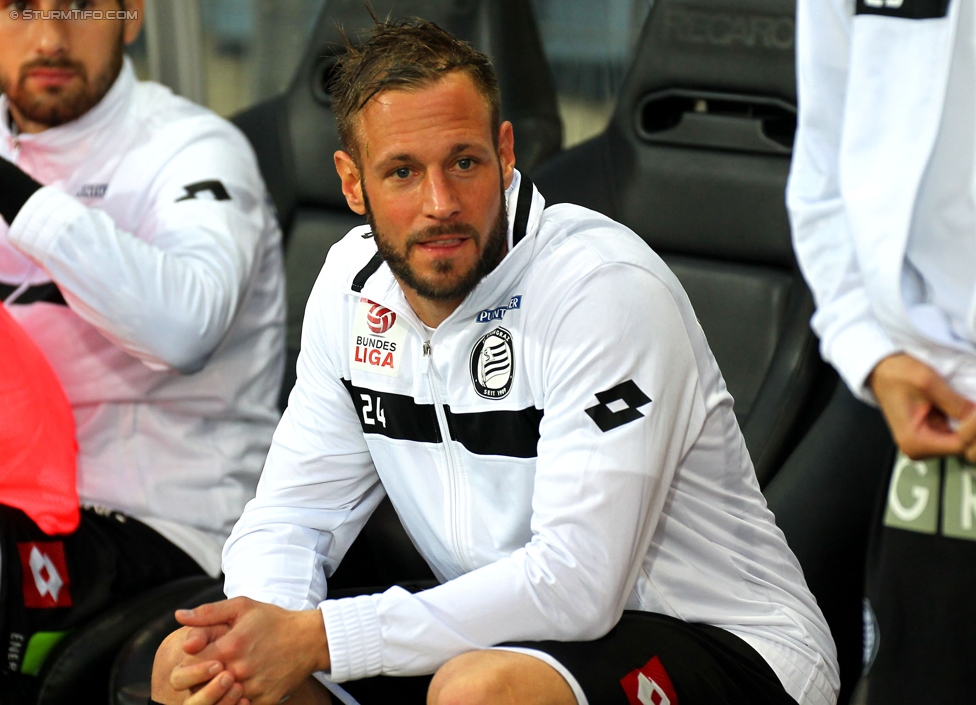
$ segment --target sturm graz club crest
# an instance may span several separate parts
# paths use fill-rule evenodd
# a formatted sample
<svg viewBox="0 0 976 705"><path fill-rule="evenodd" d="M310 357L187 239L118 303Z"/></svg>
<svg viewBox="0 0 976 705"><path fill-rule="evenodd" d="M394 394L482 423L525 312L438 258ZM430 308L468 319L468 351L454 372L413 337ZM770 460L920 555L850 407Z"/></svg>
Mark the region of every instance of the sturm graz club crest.
<svg viewBox="0 0 976 705"><path fill-rule="evenodd" d="M470 368L472 381L476 391L480 396L491 399L499 399L505 397L511 389L514 373L514 352L511 333L503 328L495 328L478 340L471 353Z"/></svg>

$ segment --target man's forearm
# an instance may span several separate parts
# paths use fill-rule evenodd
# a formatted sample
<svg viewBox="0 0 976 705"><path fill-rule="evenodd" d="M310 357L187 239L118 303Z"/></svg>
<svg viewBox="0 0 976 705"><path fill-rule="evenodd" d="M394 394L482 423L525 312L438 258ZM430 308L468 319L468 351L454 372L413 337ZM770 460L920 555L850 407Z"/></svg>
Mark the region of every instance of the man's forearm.
<svg viewBox="0 0 976 705"><path fill-rule="evenodd" d="M230 326L259 253L261 228L256 215L230 211L182 228L162 229L148 242L123 229L103 210L90 208L58 189L48 188L31 199L7 233L11 245L39 265L59 287L72 309L119 347L148 364L189 373L201 369Z"/></svg>

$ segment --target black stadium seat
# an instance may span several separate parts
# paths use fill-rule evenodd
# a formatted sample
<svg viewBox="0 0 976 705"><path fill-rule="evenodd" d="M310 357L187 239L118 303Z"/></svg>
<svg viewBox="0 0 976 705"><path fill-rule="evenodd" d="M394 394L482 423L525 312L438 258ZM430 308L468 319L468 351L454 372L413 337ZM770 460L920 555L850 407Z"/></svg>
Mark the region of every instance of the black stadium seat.
<svg viewBox="0 0 976 705"><path fill-rule="evenodd" d="M162 610L180 605L203 589L218 584L212 578L195 576L174 581L126 601L102 613L70 636L63 639L48 656L37 678L36 705L63 705L67 703L103 703L107 702L109 672L119 650L132 633L146 624ZM3 701L5 705L17 705L21 704Z"/></svg>
<svg viewBox="0 0 976 705"><path fill-rule="evenodd" d="M810 400L831 378L816 352L817 342L807 323L814 305L793 257L784 196L796 118L793 49L793 0L659 0L652 6L609 127L601 135L548 161L532 176L548 203L571 202L595 209L631 227L667 261L686 289L726 379L761 484L765 484L793 446Z"/></svg>
<svg viewBox="0 0 976 705"><path fill-rule="evenodd" d="M784 195L796 122L793 0L657 0L650 12L612 120L603 134L550 160L532 175L548 203L573 202L601 211L631 227L665 259L685 286L734 398L736 412L767 499L800 562L838 644L842 682L841 704L846 702L860 674L861 648L860 610L868 529L878 485L890 465L893 446L879 413L854 399L817 354L817 341L808 324L814 305L794 259Z"/></svg>
<svg viewBox="0 0 976 705"><path fill-rule="evenodd" d="M288 359L283 395L287 395L293 383L305 303L330 246L363 219L347 209L333 161L333 153L341 147L331 111L331 98L326 88L342 46L340 25L353 40L373 23L363 0L328 0L323 7L305 55L285 93L251 108L233 118L253 145L285 235L288 317ZM515 149L519 167L530 169L561 148L562 130L554 87L529 0L373 0L371 4L378 18L419 16L431 20L488 54L495 65L502 94L502 118L513 122L516 138Z"/></svg>

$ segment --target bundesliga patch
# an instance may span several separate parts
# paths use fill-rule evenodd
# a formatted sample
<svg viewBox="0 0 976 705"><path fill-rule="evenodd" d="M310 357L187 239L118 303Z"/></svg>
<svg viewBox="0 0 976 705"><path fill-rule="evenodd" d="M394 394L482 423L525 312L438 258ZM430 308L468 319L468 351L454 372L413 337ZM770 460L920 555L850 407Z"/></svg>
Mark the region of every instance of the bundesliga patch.
<svg viewBox="0 0 976 705"><path fill-rule="evenodd" d="M630 705L677 705L678 700L676 693L668 675L658 657L654 656L648 663L626 675L620 682L627 696Z"/></svg>
<svg viewBox="0 0 976 705"><path fill-rule="evenodd" d="M946 17L950 0L857 0L855 12L858 15L869 14L903 18L908 19L930 19Z"/></svg>
<svg viewBox="0 0 976 705"><path fill-rule="evenodd" d="M22 565L24 606L28 608L47 608L70 607L72 603L70 592L70 581L62 541L34 542L18 543L17 546Z"/></svg>
<svg viewBox="0 0 976 705"><path fill-rule="evenodd" d="M403 348L408 329L407 324L399 319L395 312L365 298L361 298L355 314L353 329L351 357L351 368L395 377L399 375Z"/></svg>

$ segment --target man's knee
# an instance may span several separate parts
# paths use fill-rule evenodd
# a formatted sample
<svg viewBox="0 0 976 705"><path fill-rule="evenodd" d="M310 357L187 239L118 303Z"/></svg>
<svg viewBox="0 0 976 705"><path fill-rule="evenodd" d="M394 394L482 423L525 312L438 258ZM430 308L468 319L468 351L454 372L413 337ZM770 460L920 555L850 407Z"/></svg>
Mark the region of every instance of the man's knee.
<svg viewBox="0 0 976 705"><path fill-rule="evenodd" d="M154 700L161 702L168 702L173 692L169 680L170 675L175 667L179 664L183 657L184 653L182 648L189 631L189 627L182 627L166 637L157 650L154 661L152 672L151 692Z"/></svg>
<svg viewBox="0 0 976 705"><path fill-rule="evenodd" d="M429 688L427 701L428 705L486 705L490 704L549 705L576 705L576 699L568 684L558 672L543 661L525 654L500 650L486 650L465 653L447 662L436 673Z"/></svg>

